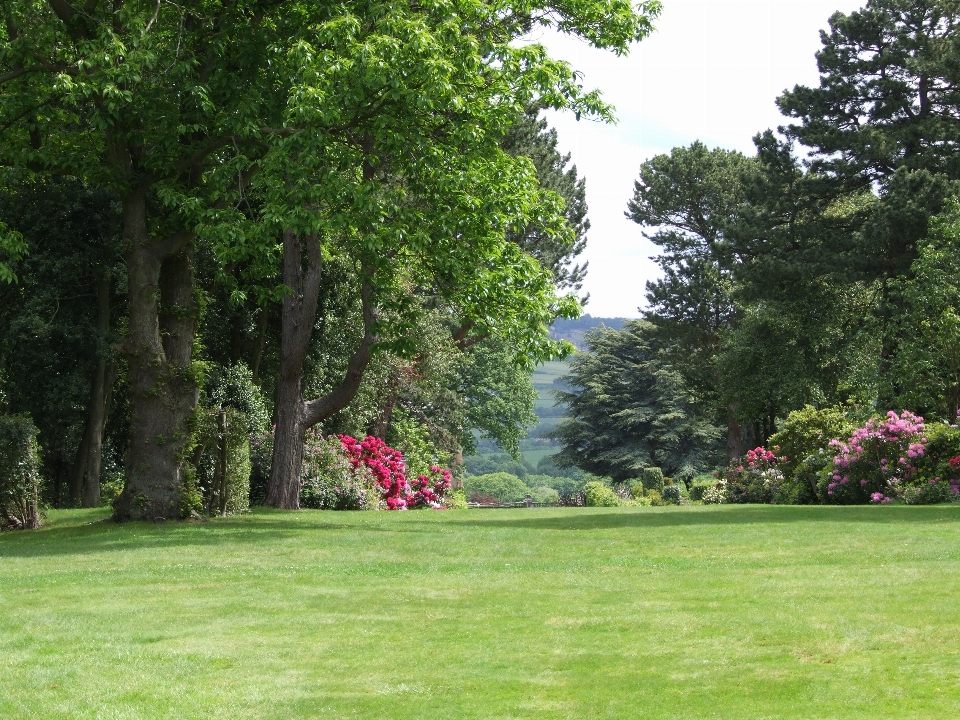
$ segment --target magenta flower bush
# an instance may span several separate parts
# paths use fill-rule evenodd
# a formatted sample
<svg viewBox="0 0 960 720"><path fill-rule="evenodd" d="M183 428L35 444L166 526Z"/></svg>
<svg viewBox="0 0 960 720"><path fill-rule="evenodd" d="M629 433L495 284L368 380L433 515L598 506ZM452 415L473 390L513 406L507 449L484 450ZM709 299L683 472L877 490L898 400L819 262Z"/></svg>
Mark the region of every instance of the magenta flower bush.
<svg viewBox="0 0 960 720"><path fill-rule="evenodd" d="M913 485L924 456L927 438L923 436L925 426L923 418L906 411L900 414L890 410L885 418L875 417L853 433L846 441L834 440L829 444L836 451L831 472L821 482L821 495L825 502L835 504L864 504L868 503L887 504L894 498L902 497L905 489Z"/></svg>
<svg viewBox="0 0 960 720"><path fill-rule="evenodd" d="M370 436L360 440L347 435L325 437L317 428L306 432L301 477L300 503L303 508L342 510L401 510L421 508L443 509L445 497L451 488L451 471L432 464L426 474L420 474L413 480L408 480L406 464L401 452L388 446L383 440ZM254 477L258 484L256 498L262 502L269 473L273 443L273 432L267 432L251 440L252 462L256 470Z"/></svg>
<svg viewBox="0 0 960 720"><path fill-rule="evenodd" d="M451 486L451 475L449 471L437 466L431 466L428 474L420 474L411 484L406 477L406 468L401 452L390 447L381 439L371 436L366 437L362 441L347 435L340 435L339 439L349 459L351 466L357 471L363 469L370 472L381 501L388 510L401 510L425 507L441 509L443 497Z"/></svg>

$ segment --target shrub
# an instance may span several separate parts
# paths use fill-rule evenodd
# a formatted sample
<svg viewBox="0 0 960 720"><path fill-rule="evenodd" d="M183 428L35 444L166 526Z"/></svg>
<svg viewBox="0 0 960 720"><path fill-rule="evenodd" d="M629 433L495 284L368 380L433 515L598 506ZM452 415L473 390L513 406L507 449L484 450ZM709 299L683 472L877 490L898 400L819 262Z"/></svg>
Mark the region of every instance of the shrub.
<svg viewBox="0 0 960 720"><path fill-rule="evenodd" d="M950 486L950 496L944 499L955 500L960 496L960 428L953 424L939 423L926 426L924 434L927 439L923 456L917 459L917 472L915 478L916 485L920 489L943 482Z"/></svg>
<svg viewBox="0 0 960 720"><path fill-rule="evenodd" d="M819 502L818 485L822 469L831 462L835 454L829 447L832 440L849 437L856 427L843 409L836 407L818 408L808 405L801 409L791 412L783 423L780 430L769 438L769 446L781 456L778 464L785 480L782 492L786 502L805 504Z"/></svg>
<svg viewBox="0 0 960 720"><path fill-rule="evenodd" d="M778 466L779 459L773 452L760 447L747 452L746 456L730 464L724 474L726 503L763 503L768 504L777 502L780 498L784 477Z"/></svg>
<svg viewBox="0 0 960 720"><path fill-rule="evenodd" d="M184 489L181 515L186 518L193 511L203 509L210 515L228 515L249 510L251 463L251 455L249 417L243 412L231 406L219 409L197 408L197 443L194 456L194 482Z"/></svg>
<svg viewBox="0 0 960 720"><path fill-rule="evenodd" d="M559 506L576 507L582 507L586 506L586 501L585 490L581 489L570 493L561 494L559 498Z"/></svg>
<svg viewBox="0 0 960 720"><path fill-rule="evenodd" d="M664 486L661 496L664 504L680 505L682 497L680 487L675 484Z"/></svg>
<svg viewBox="0 0 960 720"><path fill-rule="evenodd" d="M853 433L846 442L835 440L830 443L836 452L833 462L833 473L821 481L822 500L837 504L864 504L875 501L878 492L881 498L891 498L902 494L905 488L914 484L917 468L925 451L926 438L922 436L925 426L922 418L905 411L900 414L890 410L885 418L875 417Z"/></svg>
<svg viewBox="0 0 960 720"><path fill-rule="evenodd" d="M467 502L464 490L462 489L457 489L445 496L443 502L444 506L448 509L453 510L458 510L467 509Z"/></svg>
<svg viewBox="0 0 960 720"><path fill-rule="evenodd" d="M340 439L334 436L324 438L318 430L311 430L306 433L301 478L300 503L301 507L314 509L349 510L377 509L379 498L375 485L373 474L365 464L359 463L355 466Z"/></svg>
<svg viewBox="0 0 960 720"><path fill-rule="evenodd" d="M664 488L664 478L662 470L657 467L649 467L644 469L641 479L644 488L648 490L655 490L659 492Z"/></svg>
<svg viewBox="0 0 960 720"><path fill-rule="evenodd" d="M650 505L655 506L661 506L665 504L659 491L650 489L646 491L645 497L648 501Z"/></svg>
<svg viewBox="0 0 960 720"><path fill-rule="evenodd" d="M537 486L530 489L530 494L534 502L544 504L551 504L559 502L559 495L558 491L550 487L542 486Z"/></svg>
<svg viewBox="0 0 960 720"><path fill-rule="evenodd" d="M379 495L380 501L389 510L400 510L427 507L442 509L442 499L451 486L451 472L435 465L429 467L426 473L419 474L412 483L408 482L402 454L378 438L369 435L361 441L347 435L340 435L339 438L354 470L365 467L373 476L374 487Z"/></svg>
<svg viewBox="0 0 960 720"><path fill-rule="evenodd" d="M589 507L614 507L622 505L622 501L610 487L599 481L590 481L584 487L584 491L585 505Z"/></svg>
<svg viewBox="0 0 960 720"><path fill-rule="evenodd" d="M475 494L490 496L500 502L520 502L530 490L518 476L504 472L498 472L464 478L464 487L467 495L472 501Z"/></svg>
<svg viewBox="0 0 960 720"><path fill-rule="evenodd" d="M714 487L717 483L717 479L710 475L701 475L692 479L689 491L689 497L691 501L702 501L704 493L709 489Z"/></svg>
<svg viewBox="0 0 960 720"><path fill-rule="evenodd" d="M40 475L39 470L39 448L36 440L38 431L29 417L18 415L0 415L0 529L35 529L40 526L41 518L39 498Z"/></svg>
<svg viewBox="0 0 960 720"><path fill-rule="evenodd" d="M702 502L704 505L717 504L722 504L727 502L727 489L725 481L720 481L703 492L702 497Z"/></svg>

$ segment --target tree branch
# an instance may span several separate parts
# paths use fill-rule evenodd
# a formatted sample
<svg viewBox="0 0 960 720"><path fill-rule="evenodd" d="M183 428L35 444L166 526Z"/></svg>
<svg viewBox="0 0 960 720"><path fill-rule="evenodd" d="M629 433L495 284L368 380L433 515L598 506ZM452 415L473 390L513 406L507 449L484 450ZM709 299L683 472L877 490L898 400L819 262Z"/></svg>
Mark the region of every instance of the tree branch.
<svg viewBox="0 0 960 720"><path fill-rule="evenodd" d="M367 266L361 271L364 276L361 285L361 294L364 329L364 335L358 348L349 360L346 372L339 386L322 397L304 403L305 427L311 427L346 407L356 395L365 371L372 356L372 349L378 339L373 330L377 317L377 312L372 303L372 286L370 279L372 272Z"/></svg>
<svg viewBox="0 0 960 720"><path fill-rule="evenodd" d="M14 79L30 71L22 66L0 76L0 85Z"/></svg>

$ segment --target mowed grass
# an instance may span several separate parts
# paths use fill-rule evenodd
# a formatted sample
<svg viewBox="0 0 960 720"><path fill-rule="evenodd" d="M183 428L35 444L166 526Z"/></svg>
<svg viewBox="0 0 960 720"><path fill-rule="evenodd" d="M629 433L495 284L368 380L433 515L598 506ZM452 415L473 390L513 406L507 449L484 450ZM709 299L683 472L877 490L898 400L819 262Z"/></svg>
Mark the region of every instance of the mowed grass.
<svg viewBox="0 0 960 720"><path fill-rule="evenodd" d="M110 524L93 511L54 512L41 532L0 535L0 718L19 718L572 718L960 718L960 507L741 507L492 510L394 513L257 512L204 524Z"/></svg>

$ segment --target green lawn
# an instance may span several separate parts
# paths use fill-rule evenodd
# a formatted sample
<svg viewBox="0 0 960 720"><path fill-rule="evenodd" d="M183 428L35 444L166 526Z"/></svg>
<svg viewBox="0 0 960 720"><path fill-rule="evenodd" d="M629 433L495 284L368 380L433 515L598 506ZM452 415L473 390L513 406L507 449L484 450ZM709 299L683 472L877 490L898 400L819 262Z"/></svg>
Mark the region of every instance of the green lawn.
<svg viewBox="0 0 960 720"><path fill-rule="evenodd" d="M395 513L266 512L202 524L97 524L103 512L52 512L48 527L38 532L0 535L0 714L1 718L231 718L654 718L952 718L960 716L960 507L754 507L505 510Z"/></svg>

